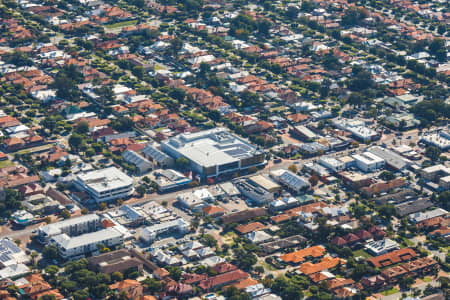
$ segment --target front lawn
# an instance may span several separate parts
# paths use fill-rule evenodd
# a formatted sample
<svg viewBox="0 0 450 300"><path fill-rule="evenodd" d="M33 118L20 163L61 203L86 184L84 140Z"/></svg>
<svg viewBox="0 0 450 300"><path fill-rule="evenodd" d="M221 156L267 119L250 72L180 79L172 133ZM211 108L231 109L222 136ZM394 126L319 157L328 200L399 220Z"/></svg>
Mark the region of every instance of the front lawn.
<svg viewBox="0 0 450 300"><path fill-rule="evenodd" d="M106 24L105 26L106 28L111 29L119 28L121 27L132 26L136 25L138 21L136 20L128 20L130 21L116 22L118 23Z"/></svg>
<svg viewBox="0 0 450 300"><path fill-rule="evenodd" d="M9 160L2 160L4 161L0 161L0 168L9 167L14 165L14 163Z"/></svg>
<svg viewBox="0 0 450 300"><path fill-rule="evenodd" d="M380 293L384 296L388 296L399 292L400 291L396 288L393 288L389 290L386 290Z"/></svg>
<svg viewBox="0 0 450 300"><path fill-rule="evenodd" d="M355 257L363 257L367 259L374 257L372 256L368 253L362 249L358 249L360 250L353 251L354 258Z"/></svg>

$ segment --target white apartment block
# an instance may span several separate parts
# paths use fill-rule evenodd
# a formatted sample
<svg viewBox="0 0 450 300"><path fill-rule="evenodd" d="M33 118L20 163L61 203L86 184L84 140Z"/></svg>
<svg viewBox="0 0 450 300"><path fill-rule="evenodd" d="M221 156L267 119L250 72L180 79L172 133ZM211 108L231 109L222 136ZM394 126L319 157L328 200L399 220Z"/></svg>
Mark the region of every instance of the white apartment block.
<svg viewBox="0 0 450 300"><path fill-rule="evenodd" d="M75 236L95 231L99 228L100 224L100 217L95 214L89 214L76 218L70 219L55 223L49 224L39 228L37 235L39 241L43 244L47 243L52 237L57 235L64 234L71 236Z"/></svg>
<svg viewBox="0 0 450 300"><path fill-rule="evenodd" d="M59 235L53 236L48 242L57 246L61 258L66 259L73 259L83 257L89 254L96 254L99 252L98 245L101 244L107 247L113 247L123 243L123 233L113 227L112 227L80 235L79 236L71 237L64 233Z"/></svg>

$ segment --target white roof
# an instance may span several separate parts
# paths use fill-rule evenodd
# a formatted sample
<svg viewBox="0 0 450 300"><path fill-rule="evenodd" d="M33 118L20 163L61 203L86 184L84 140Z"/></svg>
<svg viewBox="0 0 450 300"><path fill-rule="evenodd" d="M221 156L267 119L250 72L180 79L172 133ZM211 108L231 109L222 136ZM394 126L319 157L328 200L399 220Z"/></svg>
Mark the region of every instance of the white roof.
<svg viewBox="0 0 450 300"><path fill-rule="evenodd" d="M22 263L28 263L29 260L27 256L24 251L17 246L17 245L7 238L2 238L4 239L0 239L0 262L3 266L7 266L14 265Z"/></svg>
<svg viewBox="0 0 450 300"><path fill-rule="evenodd" d="M150 233L159 231L163 230L168 229L179 226L187 226L189 225L184 219L180 218L177 219L172 221L170 221L158 224L155 224L144 228L143 230L148 232Z"/></svg>
<svg viewBox="0 0 450 300"><path fill-rule="evenodd" d="M89 215L85 215L78 217L69 219L55 223L49 224L42 227L39 230L45 233L50 236L53 235L61 233L61 229L64 228L72 226L77 224L81 224L86 222L90 222L100 220L99 216L95 214L87 214Z"/></svg>
<svg viewBox="0 0 450 300"><path fill-rule="evenodd" d="M169 147L201 166L208 167L230 163L237 162L241 159L252 157L258 150L251 144L233 134L226 128L215 128L213 129L207 130L195 133L184 133L163 142L163 144Z"/></svg>
<svg viewBox="0 0 450 300"><path fill-rule="evenodd" d="M415 221L415 222L419 222L430 219L436 217L437 217L449 214L447 213L449 212L444 209L440 208L436 208L436 209L430 211L422 212L415 213L410 215L409 218Z"/></svg>
<svg viewBox="0 0 450 300"><path fill-rule="evenodd" d="M77 180L81 181L85 185L99 193L106 191L131 185L133 184L133 180L127 175L115 167L110 167L104 169L92 171L87 173L81 174L77 176Z"/></svg>
<svg viewBox="0 0 450 300"><path fill-rule="evenodd" d="M60 246L67 250L88 245L101 243L104 241L116 238L122 237L124 235L113 227L111 227L99 231L88 233L78 236L70 237L66 234L61 234L53 237L52 240Z"/></svg>

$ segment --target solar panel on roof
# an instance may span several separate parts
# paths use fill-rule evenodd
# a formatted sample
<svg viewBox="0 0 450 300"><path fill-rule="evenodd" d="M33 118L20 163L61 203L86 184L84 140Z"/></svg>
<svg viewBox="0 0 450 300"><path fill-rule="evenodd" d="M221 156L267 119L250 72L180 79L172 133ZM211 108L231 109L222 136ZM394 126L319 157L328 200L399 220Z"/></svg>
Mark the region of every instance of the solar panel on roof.
<svg viewBox="0 0 450 300"><path fill-rule="evenodd" d="M0 256L0 261L2 262L6 262L10 260L10 259L9 255L8 255L4 253L3 252Z"/></svg>

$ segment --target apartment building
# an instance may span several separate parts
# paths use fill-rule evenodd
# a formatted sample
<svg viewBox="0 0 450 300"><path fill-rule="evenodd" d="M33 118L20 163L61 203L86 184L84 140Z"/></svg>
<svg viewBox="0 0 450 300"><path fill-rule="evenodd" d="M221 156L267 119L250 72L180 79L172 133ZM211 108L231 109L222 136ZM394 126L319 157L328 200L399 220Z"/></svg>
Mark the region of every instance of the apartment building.
<svg viewBox="0 0 450 300"><path fill-rule="evenodd" d="M76 259L84 257L91 254L99 254L98 244L101 244L109 248L114 247L123 243L123 233L113 227L109 227L98 231L83 234L78 236L72 237L64 233L51 237L49 243L57 246L59 254L63 259Z"/></svg>
<svg viewBox="0 0 450 300"><path fill-rule="evenodd" d="M70 236L76 236L87 233L95 231L99 228L100 224L100 217L95 214L89 214L80 217L66 220L59 222L46 225L38 229L37 237L39 242L43 244L48 243L51 238L58 235L63 234Z"/></svg>

